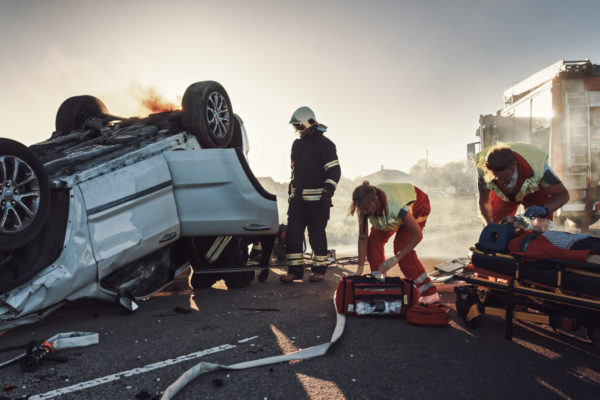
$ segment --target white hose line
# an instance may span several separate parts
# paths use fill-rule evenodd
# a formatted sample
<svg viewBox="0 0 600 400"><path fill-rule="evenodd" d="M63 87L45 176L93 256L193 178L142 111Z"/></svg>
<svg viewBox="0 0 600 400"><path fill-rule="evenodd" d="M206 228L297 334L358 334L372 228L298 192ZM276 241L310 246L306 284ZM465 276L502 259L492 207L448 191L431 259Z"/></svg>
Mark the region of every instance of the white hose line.
<svg viewBox="0 0 600 400"><path fill-rule="evenodd" d="M89 346L99 343L99 337L98 333L84 332L68 332L64 333L60 333L44 341L50 343L55 351L63 350L73 348ZM1 363L0 364L0 368L6 365L8 365L19 360L28 354L24 353L12 359Z"/></svg>
<svg viewBox="0 0 600 400"><path fill-rule="evenodd" d="M218 370L239 370L268 365L295 360L304 360L324 355L329 349L342 335L345 325L345 315L336 312L336 326L329 342L301 350L292 353L255 360L229 365L224 365L205 362L200 362L183 374L165 390L160 400L170 400L185 386L194 379L201 375ZM334 295L334 309L335 307L335 293Z"/></svg>

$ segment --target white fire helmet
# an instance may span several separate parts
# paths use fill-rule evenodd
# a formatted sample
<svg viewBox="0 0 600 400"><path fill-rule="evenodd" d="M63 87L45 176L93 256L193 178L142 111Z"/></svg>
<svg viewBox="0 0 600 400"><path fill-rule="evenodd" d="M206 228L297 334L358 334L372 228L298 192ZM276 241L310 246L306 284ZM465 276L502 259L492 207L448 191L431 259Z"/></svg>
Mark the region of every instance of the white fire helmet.
<svg viewBox="0 0 600 400"><path fill-rule="evenodd" d="M308 107L304 106L297 109L293 114L291 118L289 123L292 124L297 128L301 125L304 125L305 129L309 127L316 123L316 118L314 112Z"/></svg>

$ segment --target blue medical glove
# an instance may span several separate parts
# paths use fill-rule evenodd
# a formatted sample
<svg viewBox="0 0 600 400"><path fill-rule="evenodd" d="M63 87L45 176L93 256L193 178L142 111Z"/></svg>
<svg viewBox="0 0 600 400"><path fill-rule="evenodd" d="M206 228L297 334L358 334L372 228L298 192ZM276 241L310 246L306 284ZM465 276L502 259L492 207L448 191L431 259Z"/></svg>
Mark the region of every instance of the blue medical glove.
<svg viewBox="0 0 600 400"><path fill-rule="evenodd" d="M544 217L548 215L548 209L544 206L540 206L535 205L528 207L525 211L523 215L528 218Z"/></svg>

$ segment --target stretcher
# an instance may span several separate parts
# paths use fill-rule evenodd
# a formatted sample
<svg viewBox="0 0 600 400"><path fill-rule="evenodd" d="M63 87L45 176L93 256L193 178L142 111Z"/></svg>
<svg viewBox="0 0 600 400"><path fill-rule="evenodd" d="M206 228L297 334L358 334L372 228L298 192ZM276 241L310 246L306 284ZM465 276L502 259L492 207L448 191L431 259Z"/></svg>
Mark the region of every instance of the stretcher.
<svg viewBox="0 0 600 400"><path fill-rule="evenodd" d="M468 284L455 286L457 312L467 327L473 330L479 326L484 315L498 316L505 319L505 339L512 340L514 320L543 324L556 328L575 331L581 327L585 328L588 338L596 344L600 344L600 265L559 259L529 260L502 252L486 250L479 246L471 249L469 263L453 277Z"/></svg>

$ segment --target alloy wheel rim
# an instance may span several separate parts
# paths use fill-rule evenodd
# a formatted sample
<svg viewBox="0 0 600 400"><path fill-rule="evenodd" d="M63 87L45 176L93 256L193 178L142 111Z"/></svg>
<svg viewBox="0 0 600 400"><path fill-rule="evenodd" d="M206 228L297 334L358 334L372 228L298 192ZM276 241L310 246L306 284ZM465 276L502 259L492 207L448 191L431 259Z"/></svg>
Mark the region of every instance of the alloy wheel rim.
<svg viewBox="0 0 600 400"><path fill-rule="evenodd" d="M19 157L11 156L2 156L0 159L0 234L14 234L22 232L29 227L35 218L39 209L40 197L40 187L38 178L31 166Z"/></svg>
<svg viewBox="0 0 600 400"><path fill-rule="evenodd" d="M219 92L215 91L208 96L206 108L206 112L209 129L212 135L219 139L224 138L227 134L230 124L230 111L225 97Z"/></svg>

